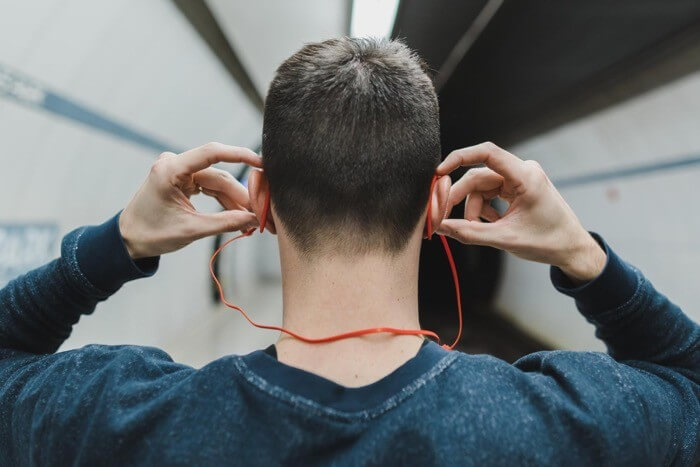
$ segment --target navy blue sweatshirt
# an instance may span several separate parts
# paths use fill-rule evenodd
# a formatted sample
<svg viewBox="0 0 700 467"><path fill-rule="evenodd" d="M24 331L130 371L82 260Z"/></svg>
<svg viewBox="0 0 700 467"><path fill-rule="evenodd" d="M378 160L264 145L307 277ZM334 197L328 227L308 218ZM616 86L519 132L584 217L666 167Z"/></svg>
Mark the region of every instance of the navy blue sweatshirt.
<svg viewBox="0 0 700 467"><path fill-rule="evenodd" d="M198 370L172 361L165 352L151 347L91 345L77 350L55 353L81 315L90 313L126 281L154 274L159 260L132 261L125 250L115 217L101 226L76 229L63 239L61 257L9 283L0 293L0 465L292 465L305 464L370 465L691 465L698 461L699 428L700 328L634 269L623 261L598 237L609 256L604 271L595 280L575 288L556 267L550 271L555 288L575 299L579 311L597 327L597 335L608 345L609 353L556 351L531 354L511 365L490 356L447 351L432 342L423 346L417 355L387 377L367 386L349 389L310 373L281 364L272 353L261 351L221 358Z"/></svg>

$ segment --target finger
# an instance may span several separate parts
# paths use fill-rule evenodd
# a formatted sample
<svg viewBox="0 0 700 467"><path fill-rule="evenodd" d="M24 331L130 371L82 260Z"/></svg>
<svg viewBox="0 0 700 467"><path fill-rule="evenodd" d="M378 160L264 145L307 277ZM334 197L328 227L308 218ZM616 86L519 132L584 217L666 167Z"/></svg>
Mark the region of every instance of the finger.
<svg viewBox="0 0 700 467"><path fill-rule="evenodd" d="M501 217L499 212L492 206L488 203L484 201L480 215L481 218L485 219L490 222L494 222L498 221Z"/></svg>
<svg viewBox="0 0 700 467"><path fill-rule="evenodd" d="M440 220L441 220L448 216L453 206L449 205L449 196L451 188L451 180L449 176L448 176L438 178L437 202L438 210L440 206L444 206L444 212L441 213Z"/></svg>
<svg viewBox="0 0 700 467"><path fill-rule="evenodd" d="M250 210L245 207L240 205L225 194L220 192L205 189L201 189L201 193L205 195L216 199L222 207L228 210L241 210L243 211Z"/></svg>
<svg viewBox="0 0 700 467"><path fill-rule="evenodd" d="M158 156L157 160L162 160L177 156L175 155L177 154L167 151L162 153Z"/></svg>
<svg viewBox="0 0 700 467"><path fill-rule="evenodd" d="M193 230L193 239L197 239L226 232L231 232L241 230L248 230L257 226L258 222L256 217L253 213L246 211L230 210L214 213L195 213L192 223L196 226Z"/></svg>
<svg viewBox="0 0 700 467"><path fill-rule="evenodd" d="M173 160L175 161L177 174L193 174L199 171L207 168L214 164L221 162L227 162L234 163L241 162L256 167L262 167L262 158L250 149L239 147L226 145L219 143L209 143L205 145L185 152Z"/></svg>
<svg viewBox="0 0 700 467"><path fill-rule="evenodd" d="M492 143L481 143L481 144L452 151L442 163L438 166L437 171L438 175L445 175L450 173L460 166L471 166L479 164L485 164L486 166L507 179L512 183L522 183L523 161L514 155L504 150Z"/></svg>
<svg viewBox="0 0 700 467"><path fill-rule="evenodd" d="M203 190L207 190L224 194L228 199L232 200L237 204L246 208L250 208L250 203L248 190L237 180L229 172L212 167L202 170L193 174L193 179ZM233 209L227 206L228 209Z"/></svg>
<svg viewBox="0 0 700 467"><path fill-rule="evenodd" d="M501 195L501 187L498 188L481 192L482 197L487 201L493 200Z"/></svg>
<svg viewBox="0 0 700 467"><path fill-rule="evenodd" d="M450 190L449 204L451 208L462 201L471 193L476 191L485 192L498 191L503 183L503 177L490 169L486 168L475 168L470 170L453 185Z"/></svg>
<svg viewBox="0 0 700 467"><path fill-rule="evenodd" d="M440 225L437 230L438 233L449 236L462 243L467 244L489 246L498 248L502 248L502 239L501 226L497 223L487 223L471 221L460 219L445 219Z"/></svg>
<svg viewBox="0 0 700 467"><path fill-rule="evenodd" d="M465 206L465 219L472 221L480 221L479 217L481 213L484 202L483 198L480 193L473 193L469 195L469 198Z"/></svg>

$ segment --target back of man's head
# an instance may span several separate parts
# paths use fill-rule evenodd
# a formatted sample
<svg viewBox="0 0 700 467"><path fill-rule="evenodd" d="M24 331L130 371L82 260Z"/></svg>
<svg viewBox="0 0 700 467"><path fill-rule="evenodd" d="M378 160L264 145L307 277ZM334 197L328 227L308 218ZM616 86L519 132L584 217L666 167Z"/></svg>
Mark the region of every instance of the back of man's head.
<svg viewBox="0 0 700 467"><path fill-rule="evenodd" d="M374 252L397 253L405 247L427 205L430 181L440 157L439 113L436 92L420 58L401 42L369 39L340 38L307 45L290 57L280 66L270 87L265 106L262 150L264 166L276 214L298 249L306 255L320 250L350 255Z"/></svg>

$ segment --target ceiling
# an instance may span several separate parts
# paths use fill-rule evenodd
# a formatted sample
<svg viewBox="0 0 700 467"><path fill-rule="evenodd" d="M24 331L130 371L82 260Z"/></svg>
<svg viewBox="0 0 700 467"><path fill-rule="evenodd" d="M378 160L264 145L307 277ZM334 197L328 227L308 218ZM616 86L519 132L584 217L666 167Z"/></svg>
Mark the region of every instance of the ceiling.
<svg viewBox="0 0 700 467"><path fill-rule="evenodd" d="M646 79L643 87L634 82L646 70L663 68L665 61L700 42L700 3L696 0L676 0L671 3L659 0L579 0L563 2L558 0L505 0L459 63L440 91L443 143L444 151L486 140L504 144L511 144L629 96L617 88L626 87L637 93L700 67L700 59L687 60L683 67L675 66L673 76L658 71L656 79ZM451 49L468 29L487 2L483 0L402 0L392 36L402 38L422 55L437 73Z"/></svg>
<svg viewBox="0 0 700 467"><path fill-rule="evenodd" d="M206 0L206 3L215 15L220 26L238 54L243 65L251 77L260 95L264 96L278 66L287 58L306 43L319 41L348 34L349 28L350 0L269 0L252 2L248 0Z"/></svg>
<svg viewBox="0 0 700 467"><path fill-rule="evenodd" d="M506 147L700 69L700 3L696 0L615 0L502 0L401 0L392 35L401 38L424 58L434 73L439 92L443 154L457 148L489 140ZM438 243L425 241L421 257L420 288L422 323L437 328L454 323L454 298L446 262ZM471 315L476 303L489 300L497 287L501 258L496 250L453 243L453 251L459 264L463 295L466 299L467 315ZM459 55L451 73L444 65L454 48L473 26L487 6L498 7L463 55Z"/></svg>
<svg viewBox="0 0 700 467"><path fill-rule="evenodd" d="M439 82L443 152L486 140L507 146L675 79L700 68L700 3L696 0L676 0L672 4L662 0L516 0L401 0L391 36L402 38L426 60ZM207 7L228 43L232 77L243 87L250 83L260 103L279 63L306 42L348 34L352 2L348 0L270 0L262 2L239 0L201 0L198 4ZM471 284L471 295L486 301L496 287L500 258L493 250L455 246L455 253L463 266L460 274ZM421 264L421 302L428 304L444 302L449 308L450 282L438 244L432 242L424 248ZM472 40L463 54L455 54L455 46L472 33ZM445 67L446 59L456 57L453 68ZM474 35L475 20L485 26ZM496 11L485 19L483 11ZM181 0L174 0L177 4L192 5ZM211 27L204 27L204 36Z"/></svg>

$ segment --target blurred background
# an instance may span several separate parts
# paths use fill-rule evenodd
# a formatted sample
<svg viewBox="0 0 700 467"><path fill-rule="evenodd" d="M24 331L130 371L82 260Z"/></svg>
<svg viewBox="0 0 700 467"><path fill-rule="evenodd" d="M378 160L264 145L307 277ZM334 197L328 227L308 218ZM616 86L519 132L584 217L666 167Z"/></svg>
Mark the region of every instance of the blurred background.
<svg viewBox="0 0 700 467"><path fill-rule="evenodd" d="M0 199L0 284L58 255L61 236L78 226L103 222L124 207L144 179L155 157L165 149L176 152L214 140L259 149L264 97L277 65L305 43L343 35L400 37L421 54L433 71L441 107L443 153L489 139L525 158L539 161L588 229L599 232L625 258L639 268L694 319L699 320L700 218L692 201L700 183L700 3L696 0L576 0L255 0L0 0L0 171L3 189ZM222 238L208 238L162 259L159 273L151 279L129 283L94 314L83 318L62 350L93 343L154 345L166 349L175 359L197 366L228 353L244 353L274 343L275 333L250 328L238 314L219 305L208 272L208 259ZM453 245L462 282L466 319L463 350L490 353L510 361L537 349L604 350L589 324L575 312L574 303L551 288L547 266L525 262L486 248ZM217 266L230 300L244 306L259 322L281 323L281 293L276 240L267 234L240 241L224 252ZM448 266L438 242L425 242L421 259L420 299L422 324L451 340L456 328L456 311ZM194 203L203 210L218 209L212 201L199 196ZM226 169L245 181L245 168L227 165Z"/></svg>

